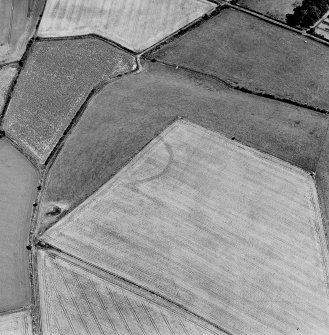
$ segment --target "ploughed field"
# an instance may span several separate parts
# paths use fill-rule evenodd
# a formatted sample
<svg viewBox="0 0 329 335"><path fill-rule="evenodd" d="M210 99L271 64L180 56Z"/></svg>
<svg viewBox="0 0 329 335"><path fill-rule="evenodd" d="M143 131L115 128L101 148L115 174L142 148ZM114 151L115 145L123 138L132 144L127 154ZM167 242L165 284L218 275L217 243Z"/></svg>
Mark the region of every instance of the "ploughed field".
<svg viewBox="0 0 329 335"><path fill-rule="evenodd" d="M48 230L42 237L43 241L89 264L114 274L162 296L213 323L230 334L241 335L285 334L326 335L329 328L329 298L327 288L328 255L314 181L308 173L283 161L242 145L204 128L184 121L176 121L140 152L126 167L88 199ZM63 274L63 280L80 277Z"/></svg>
<svg viewBox="0 0 329 335"><path fill-rule="evenodd" d="M30 303L31 294L30 289L29 267L28 252L25 247L28 243L32 211L32 205L36 195L38 175L35 169L26 158L9 143L5 140L0 140L0 216L0 225L1 229L0 240L0 312L19 308ZM0 318L0 334L1 332L1 316Z"/></svg>
<svg viewBox="0 0 329 335"><path fill-rule="evenodd" d="M286 14L292 14L294 9L301 4L304 0L238 0L237 4L252 10L274 18L284 22L286 21Z"/></svg>
<svg viewBox="0 0 329 335"><path fill-rule="evenodd" d="M329 55L327 46L283 28L257 18L249 14L232 9L225 9L215 16L204 22L198 27L177 38L152 52L147 56L171 64L181 66L215 76L237 87L243 87L258 93L266 93L279 98L284 99L329 111Z"/></svg>
<svg viewBox="0 0 329 335"><path fill-rule="evenodd" d="M130 71L135 68L135 60L131 55L108 44L98 39L88 38L76 40L50 41L39 41L34 44L32 53L29 57L20 75L4 119L4 130L30 154L43 164L83 104L90 93L99 85L118 75Z"/></svg>
<svg viewBox="0 0 329 335"><path fill-rule="evenodd" d="M215 5L205 0L99 0L88 0L83 2L74 0L48 0L42 20L37 34L42 37L50 37L82 35L91 33L100 35L136 52L141 51L149 47L215 8Z"/></svg>
<svg viewBox="0 0 329 335"><path fill-rule="evenodd" d="M2 0L0 3L0 64L13 61L18 61L22 56L29 40L33 35L40 15L44 6L45 0Z"/></svg>
<svg viewBox="0 0 329 335"><path fill-rule="evenodd" d="M138 288L102 271L97 270L62 254L44 251L38 251L38 267L40 287L40 303L43 335L59 334L80 334L135 334L152 335L156 334L171 335L228 335L223 332L161 298L142 289Z"/></svg>
<svg viewBox="0 0 329 335"><path fill-rule="evenodd" d="M39 221L45 228L52 222L57 220L60 213L64 214L89 196L114 175L140 150L175 119L180 116L215 131L219 131L230 137L235 137L242 142L281 158L308 170L314 170L325 136L328 123L325 115L288 104L240 92L229 88L223 84L207 77L156 63L143 62L141 72L127 76L109 84L91 100L83 115L68 137L50 170L44 188L40 206Z"/></svg>

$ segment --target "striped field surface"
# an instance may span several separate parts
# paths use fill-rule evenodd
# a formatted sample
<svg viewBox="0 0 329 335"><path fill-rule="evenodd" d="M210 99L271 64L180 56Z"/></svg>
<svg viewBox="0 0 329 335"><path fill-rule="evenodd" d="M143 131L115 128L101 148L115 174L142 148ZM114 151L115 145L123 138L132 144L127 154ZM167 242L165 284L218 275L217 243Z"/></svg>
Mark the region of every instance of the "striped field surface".
<svg viewBox="0 0 329 335"><path fill-rule="evenodd" d="M37 34L42 37L55 37L81 35L94 33L109 39L129 49L136 51L141 51L151 46L156 43L215 8L215 5L205 0L48 0L42 20Z"/></svg>
<svg viewBox="0 0 329 335"><path fill-rule="evenodd" d="M42 240L88 263L114 273L182 305L191 311L216 324L234 335L279 334L326 335L329 328L329 308L327 272L327 254L317 196L313 180L309 174L287 163L239 144L199 126L179 120L155 139L120 172L97 192L46 232Z"/></svg>
<svg viewBox="0 0 329 335"><path fill-rule="evenodd" d="M90 267L83 267L66 257L61 257L56 254L39 251L38 259L41 300L41 308L43 335L77 334L82 335L87 334L100 335L111 334L122 335L129 334L154 335L158 334L165 335L226 335L228 334L216 329L192 315L156 296L112 276L97 276Z"/></svg>
<svg viewBox="0 0 329 335"><path fill-rule="evenodd" d="M8 314L0 315L0 335L32 335L32 328L30 311L19 311L21 312L17 312Z"/></svg>

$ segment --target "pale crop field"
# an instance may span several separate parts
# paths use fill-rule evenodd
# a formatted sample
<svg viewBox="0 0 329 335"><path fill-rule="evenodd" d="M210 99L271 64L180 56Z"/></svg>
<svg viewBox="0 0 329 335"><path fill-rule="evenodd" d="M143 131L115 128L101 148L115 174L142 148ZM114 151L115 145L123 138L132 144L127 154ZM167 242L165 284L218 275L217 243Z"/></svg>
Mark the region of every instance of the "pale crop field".
<svg viewBox="0 0 329 335"><path fill-rule="evenodd" d="M26 311L15 312L13 313L0 315L0 334L3 335L32 335L32 327L30 311L26 309Z"/></svg>
<svg viewBox="0 0 329 335"><path fill-rule="evenodd" d="M39 250L38 259L38 266L40 289L40 301L43 335L63 334L70 335L106 334L181 335L228 335L201 320L172 305L163 299L107 274L96 274L95 270L68 257Z"/></svg>
<svg viewBox="0 0 329 335"><path fill-rule="evenodd" d="M37 34L42 37L50 37L84 35L94 33L114 41L134 51L140 51L149 47L215 8L215 5L205 0L81 0L48 0L43 17Z"/></svg>
<svg viewBox="0 0 329 335"><path fill-rule="evenodd" d="M5 140L0 140L0 195L0 225L1 229L0 240L0 312L20 308L30 302L29 262L28 257L28 252L25 247L28 243L28 239L32 210L32 205L36 196L38 177L37 172L27 159L17 150Z"/></svg>
<svg viewBox="0 0 329 335"><path fill-rule="evenodd" d="M329 326L328 311L327 255L317 197L313 179L306 172L287 163L239 144L220 135L190 123L177 121L154 140L111 180L98 191L46 232L42 239L54 246L89 263L114 273L182 305L236 335L282 334L325 335Z"/></svg>

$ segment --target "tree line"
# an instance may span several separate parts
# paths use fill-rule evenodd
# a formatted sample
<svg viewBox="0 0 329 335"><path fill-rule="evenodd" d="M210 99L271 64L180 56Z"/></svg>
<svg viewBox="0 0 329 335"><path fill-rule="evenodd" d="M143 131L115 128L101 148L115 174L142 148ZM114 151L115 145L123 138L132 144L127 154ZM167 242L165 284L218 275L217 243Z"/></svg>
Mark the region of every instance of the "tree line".
<svg viewBox="0 0 329 335"><path fill-rule="evenodd" d="M295 8L293 14L286 14L286 21L288 25L295 26L299 26L305 28L307 28L311 26L325 14L329 9L329 0L303 0L303 3L299 6Z"/></svg>

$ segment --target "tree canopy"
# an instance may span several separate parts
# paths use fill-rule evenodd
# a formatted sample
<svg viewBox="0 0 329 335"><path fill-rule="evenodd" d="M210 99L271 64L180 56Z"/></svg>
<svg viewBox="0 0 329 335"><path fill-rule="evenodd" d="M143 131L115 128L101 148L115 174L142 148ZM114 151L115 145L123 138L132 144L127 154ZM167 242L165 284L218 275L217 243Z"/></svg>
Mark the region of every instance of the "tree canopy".
<svg viewBox="0 0 329 335"><path fill-rule="evenodd" d="M311 26L326 13L329 9L329 0L303 0L303 3L299 6L295 8L293 14L286 14L286 21L289 25L294 26L298 26L307 28Z"/></svg>

